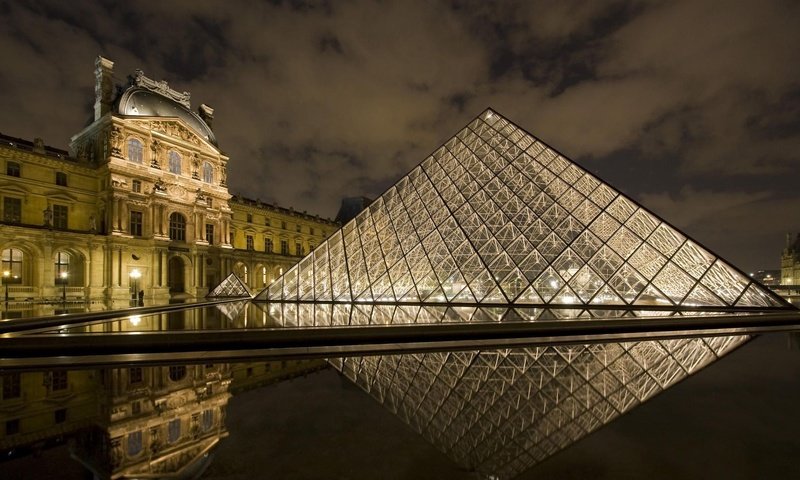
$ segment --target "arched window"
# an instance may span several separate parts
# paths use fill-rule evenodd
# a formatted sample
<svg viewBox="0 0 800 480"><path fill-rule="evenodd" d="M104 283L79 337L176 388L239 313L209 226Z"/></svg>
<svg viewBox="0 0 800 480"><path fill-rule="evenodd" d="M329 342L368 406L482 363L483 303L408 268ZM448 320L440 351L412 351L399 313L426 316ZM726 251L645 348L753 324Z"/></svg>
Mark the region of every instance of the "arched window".
<svg viewBox="0 0 800 480"><path fill-rule="evenodd" d="M174 151L170 151L168 156L169 158L169 172L175 174L181 174L181 157L178 153Z"/></svg>
<svg viewBox="0 0 800 480"><path fill-rule="evenodd" d="M208 183L213 183L213 169L212 165L208 162L204 162L203 167L203 177L202 175L203 182Z"/></svg>
<svg viewBox="0 0 800 480"><path fill-rule="evenodd" d="M143 148L142 143L137 139L133 138L128 140L128 159L133 162L138 163L143 163Z"/></svg>
<svg viewBox="0 0 800 480"><path fill-rule="evenodd" d="M21 250L11 248L2 251L2 268L3 282L5 284L21 284L22 282L24 254Z"/></svg>
<svg viewBox="0 0 800 480"><path fill-rule="evenodd" d="M68 284L70 269L70 253L60 251L55 254L54 268L55 272L55 284Z"/></svg>
<svg viewBox="0 0 800 480"><path fill-rule="evenodd" d="M173 212L169 218L169 236L171 240L180 241L186 241L186 220L184 216L177 212Z"/></svg>

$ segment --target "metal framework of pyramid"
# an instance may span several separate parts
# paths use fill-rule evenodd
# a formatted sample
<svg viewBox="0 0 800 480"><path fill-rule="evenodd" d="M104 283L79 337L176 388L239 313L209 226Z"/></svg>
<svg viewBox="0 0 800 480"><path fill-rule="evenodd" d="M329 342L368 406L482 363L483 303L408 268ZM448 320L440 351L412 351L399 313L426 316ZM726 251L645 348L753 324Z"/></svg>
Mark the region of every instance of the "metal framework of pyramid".
<svg viewBox="0 0 800 480"><path fill-rule="evenodd" d="M613 305L675 307L731 307L786 308L786 302L650 212L492 110L486 110L300 262L258 295L257 300L315 302L357 302L534 305Z"/></svg>
<svg viewBox="0 0 800 480"><path fill-rule="evenodd" d="M251 298L252 294L243 282L233 272L221 282L206 295L207 298Z"/></svg>

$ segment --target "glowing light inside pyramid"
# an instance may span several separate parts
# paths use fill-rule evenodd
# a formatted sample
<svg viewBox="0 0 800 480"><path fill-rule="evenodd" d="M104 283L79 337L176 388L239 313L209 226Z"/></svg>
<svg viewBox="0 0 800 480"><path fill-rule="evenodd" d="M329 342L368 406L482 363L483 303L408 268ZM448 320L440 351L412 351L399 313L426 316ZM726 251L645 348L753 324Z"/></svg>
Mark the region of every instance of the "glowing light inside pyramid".
<svg viewBox="0 0 800 480"><path fill-rule="evenodd" d="M470 123L293 268L257 296L262 300L291 301L514 304L754 307L781 307L785 305L779 298L642 207L495 112L487 111Z"/></svg>
<svg viewBox="0 0 800 480"><path fill-rule="evenodd" d="M207 297L211 298L232 297L241 297L250 298L252 295L244 284L235 274L232 273L208 293Z"/></svg>

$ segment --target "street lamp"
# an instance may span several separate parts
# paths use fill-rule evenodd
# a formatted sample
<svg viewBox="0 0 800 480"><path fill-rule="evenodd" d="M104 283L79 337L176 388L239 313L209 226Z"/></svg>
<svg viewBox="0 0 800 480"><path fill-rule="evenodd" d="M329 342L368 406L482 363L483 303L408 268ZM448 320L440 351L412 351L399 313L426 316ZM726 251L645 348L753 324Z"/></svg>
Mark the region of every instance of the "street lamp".
<svg viewBox="0 0 800 480"><path fill-rule="evenodd" d="M10 276L10 271L7 270L2 272L2 280L5 288L4 297L6 304L8 301L8 285L7 283Z"/></svg>
<svg viewBox="0 0 800 480"><path fill-rule="evenodd" d="M60 272L60 276L62 283L62 303L66 303L66 288L68 276L68 272L64 271Z"/></svg>
<svg viewBox="0 0 800 480"><path fill-rule="evenodd" d="M133 297L136 302L137 307L138 305L138 280L141 276L141 272L137 269L133 269L129 275L132 281L133 291Z"/></svg>

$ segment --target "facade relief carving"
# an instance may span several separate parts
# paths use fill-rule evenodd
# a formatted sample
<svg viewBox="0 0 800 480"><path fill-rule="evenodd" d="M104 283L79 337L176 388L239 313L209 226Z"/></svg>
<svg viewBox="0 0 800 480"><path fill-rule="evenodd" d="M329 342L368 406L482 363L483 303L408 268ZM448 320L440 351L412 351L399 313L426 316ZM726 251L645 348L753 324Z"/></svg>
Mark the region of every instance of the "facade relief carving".
<svg viewBox="0 0 800 480"><path fill-rule="evenodd" d="M156 139L154 139L150 146L152 154L151 157L151 168L161 169L161 159L164 148L162 144Z"/></svg>
<svg viewBox="0 0 800 480"><path fill-rule="evenodd" d="M123 132L121 128L117 126L112 126L108 133L108 141L111 148L111 155L113 156L122 157L122 152L121 148L123 137Z"/></svg>
<svg viewBox="0 0 800 480"><path fill-rule="evenodd" d="M175 138L179 138L184 141L186 141L198 146L201 146L201 141L197 135L182 125L177 122L171 121L151 121L146 123L146 128L156 131Z"/></svg>

